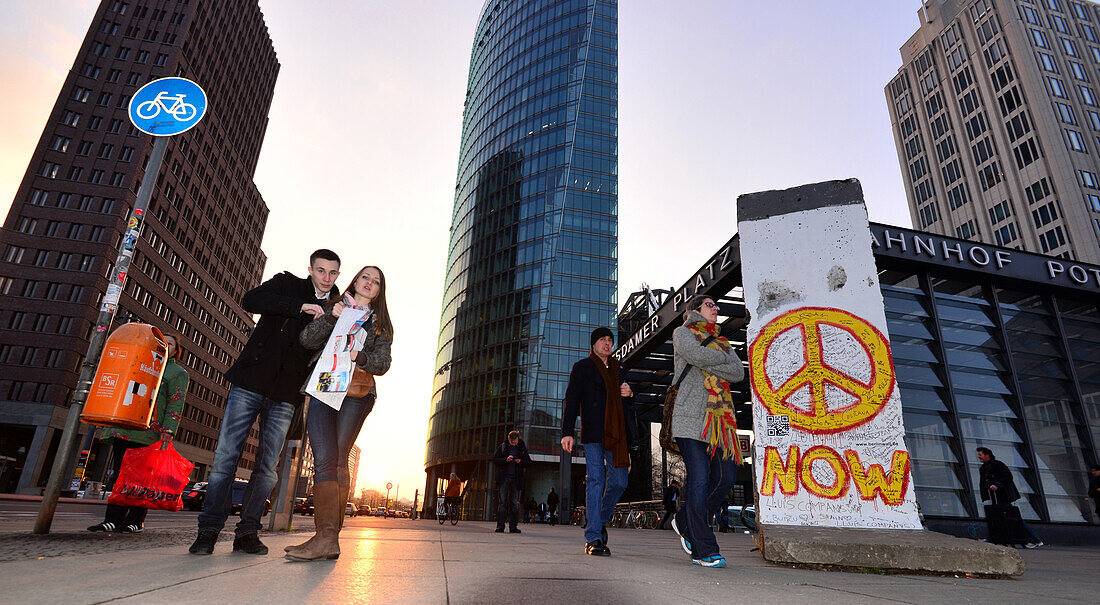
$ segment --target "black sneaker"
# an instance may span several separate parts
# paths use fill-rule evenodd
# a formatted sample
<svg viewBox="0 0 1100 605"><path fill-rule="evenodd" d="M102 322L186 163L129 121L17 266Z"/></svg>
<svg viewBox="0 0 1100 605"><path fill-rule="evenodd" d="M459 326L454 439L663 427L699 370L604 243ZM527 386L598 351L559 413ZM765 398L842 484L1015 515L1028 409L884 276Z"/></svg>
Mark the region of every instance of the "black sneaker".
<svg viewBox="0 0 1100 605"><path fill-rule="evenodd" d="M233 545L233 552L241 552L249 554L264 555L268 554L268 549L259 539L257 534L247 534L235 539Z"/></svg>
<svg viewBox="0 0 1100 605"><path fill-rule="evenodd" d="M504 531L505 531L503 526L499 526L495 528L495 533L504 533Z"/></svg>
<svg viewBox="0 0 1100 605"><path fill-rule="evenodd" d="M189 549L190 554L203 555L208 555L212 553L219 536L219 532L211 529L200 530L196 539Z"/></svg>
<svg viewBox="0 0 1100 605"><path fill-rule="evenodd" d="M607 547L602 540L595 540L595 541L587 543L585 549L585 553L589 555L600 556L608 556L612 553Z"/></svg>
<svg viewBox="0 0 1100 605"><path fill-rule="evenodd" d="M509 531L509 533L518 534L522 533L520 529L518 528L511 528Z"/></svg>
<svg viewBox="0 0 1100 605"><path fill-rule="evenodd" d="M143 524L130 524L125 526L121 530L121 532L126 533L141 533L143 530Z"/></svg>
<svg viewBox="0 0 1100 605"><path fill-rule="evenodd" d="M114 523L103 521L105 522L88 527L86 531L95 532L112 532L116 531L116 527Z"/></svg>

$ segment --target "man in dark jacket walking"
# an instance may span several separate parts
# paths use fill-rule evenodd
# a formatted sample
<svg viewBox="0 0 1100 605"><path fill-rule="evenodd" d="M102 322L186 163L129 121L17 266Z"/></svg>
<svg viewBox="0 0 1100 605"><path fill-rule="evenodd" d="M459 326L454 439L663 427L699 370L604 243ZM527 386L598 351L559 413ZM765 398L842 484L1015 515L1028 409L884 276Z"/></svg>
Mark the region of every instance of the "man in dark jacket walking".
<svg viewBox="0 0 1100 605"><path fill-rule="evenodd" d="M1088 491L1089 497L1093 499L1098 519L1100 521L1100 465L1093 465L1090 470L1089 483L1089 487Z"/></svg>
<svg viewBox="0 0 1100 605"><path fill-rule="evenodd" d="M982 501L990 500L996 506L1006 507L1021 497L1016 487L1010 470L1003 462L996 460L992 451L984 447L975 448L982 463L979 469L979 485ZM1020 520L1023 528L1030 536L1030 541L1026 543L1026 548L1034 548L1045 545L1042 541L1021 518Z"/></svg>
<svg viewBox="0 0 1100 605"><path fill-rule="evenodd" d="M677 510L680 492L680 482L675 479L665 489L663 495L663 505L665 513L661 520L660 529L668 529L670 523Z"/></svg>
<svg viewBox="0 0 1100 605"><path fill-rule="evenodd" d="M245 294L241 302L245 310L261 316L241 354L225 376L232 385L227 396L202 512L198 518L199 535L188 551L194 554L211 554L232 507L232 488L237 468L251 427L258 416L260 431L256 462L241 504L240 520L235 529L234 552L264 555L269 550L257 537L266 501L277 480L277 461L295 412L304 402L299 390L307 378L310 353L299 343L299 333L311 320L324 314L320 305L327 299L339 273L340 259L333 251L322 249L311 254L308 279L299 278L288 272L280 273Z"/></svg>
<svg viewBox="0 0 1100 605"><path fill-rule="evenodd" d="M507 440L500 445L495 452L493 462L497 466L496 485L499 492L499 503L495 533L504 533L505 520L509 523L509 533L522 533L518 526L518 507L524 484L524 471L532 462L527 448L518 431L514 430L508 433Z"/></svg>
<svg viewBox="0 0 1100 605"><path fill-rule="evenodd" d="M560 499L557 493L556 493L552 487L546 498L546 503L549 515L548 519L549 525L555 525L557 522L557 509L559 505Z"/></svg>
<svg viewBox="0 0 1100 605"><path fill-rule="evenodd" d="M591 333L590 340L592 350L589 356L573 364L567 387L562 424L561 447L567 452L573 452L575 420L579 413L582 423L581 441L585 452L587 479L585 491L587 518L585 532L586 554L606 556L611 554L606 544L608 537L605 527L619 498L627 486L630 460L629 456L631 429L627 424L624 408L633 394L628 384L620 381L620 370L617 360L611 356L614 346L614 337L610 329L601 326Z"/></svg>

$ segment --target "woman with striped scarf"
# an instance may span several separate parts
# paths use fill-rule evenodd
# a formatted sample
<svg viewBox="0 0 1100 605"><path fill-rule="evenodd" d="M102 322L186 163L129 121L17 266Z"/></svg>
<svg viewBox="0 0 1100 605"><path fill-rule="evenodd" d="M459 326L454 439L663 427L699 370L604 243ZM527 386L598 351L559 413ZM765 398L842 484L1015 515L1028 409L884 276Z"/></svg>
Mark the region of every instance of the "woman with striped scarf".
<svg viewBox="0 0 1100 605"><path fill-rule="evenodd" d="M709 522L736 481L738 467L742 457L736 439L736 423L729 383L743 380L744 367L727 339L719 335L718 306L709 296L697 295L688 302L683 325L673 332L675 382L687 370L678 392L672 416L671 434L678 446L687 471L682 497L686 504L674 517L672 525L693 563L706 567L726 567L726 562L719 552L718 543Z"/></svg>

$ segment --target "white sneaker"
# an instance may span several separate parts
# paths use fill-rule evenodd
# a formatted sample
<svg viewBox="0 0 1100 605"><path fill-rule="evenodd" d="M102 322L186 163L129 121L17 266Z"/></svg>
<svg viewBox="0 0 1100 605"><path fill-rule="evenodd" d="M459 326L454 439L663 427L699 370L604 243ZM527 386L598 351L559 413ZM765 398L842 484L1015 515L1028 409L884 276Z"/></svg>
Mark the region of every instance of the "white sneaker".
<svg viewBox="0 0 1100 605"><path fill-rule="evenodd" d="M1025 548L1032 549L1044 546L1045 544L1041 541L1040 541L1036 543L1029 543L1025 544Z"/></svg>
<svg viewBox="0 0 1100 605"><path fill-rule="evenodd" d="M672 528L679 538L681 543L682 548L687 555L692 556L691 543L686 539L680 531L677 525L677 521L674 516L671 522Z"/></svg>

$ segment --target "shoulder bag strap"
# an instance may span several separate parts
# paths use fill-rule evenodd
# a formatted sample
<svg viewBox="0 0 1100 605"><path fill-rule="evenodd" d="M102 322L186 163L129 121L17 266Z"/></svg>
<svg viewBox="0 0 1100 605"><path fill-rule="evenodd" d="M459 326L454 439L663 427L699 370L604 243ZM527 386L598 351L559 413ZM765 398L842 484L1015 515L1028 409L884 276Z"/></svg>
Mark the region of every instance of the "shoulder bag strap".
<svg viewBox="0 0 1100 605"><path fill-rule="evenodd" d="M678 390L689 371L693 366L689 364L685 366L685 367L679 379L675 383L674 387ZM708 336L700 345L704 347L716 338L713 336Z"/></svg>

